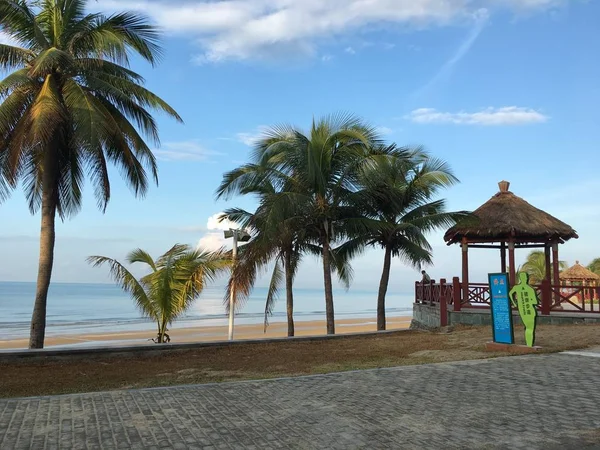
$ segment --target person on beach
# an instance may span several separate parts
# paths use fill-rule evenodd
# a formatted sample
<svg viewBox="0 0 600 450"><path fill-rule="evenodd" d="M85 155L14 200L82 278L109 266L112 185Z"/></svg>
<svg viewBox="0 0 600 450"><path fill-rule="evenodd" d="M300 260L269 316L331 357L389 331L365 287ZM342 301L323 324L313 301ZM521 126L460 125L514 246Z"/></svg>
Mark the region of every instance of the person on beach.
<svg viewBox="0 0 600 450"><path fill-rule="evenodd" d="M525 327L525 338L527 346L532 347L534 346L535 338L535 331L537 314L536 305L539 303L536 291L528 284L529 276L526 272L519 272L519 283L517 284L510 290L509 295L512 305L518 307L519 314Z"/></svg>
<svg viewBox="0 0 600 450"><path fill-rule="evenodd" d="M429 283L431 281L431 277L427 274L425 270L423 270L421 271L422 275L422 282L425 283Z"/></svg>

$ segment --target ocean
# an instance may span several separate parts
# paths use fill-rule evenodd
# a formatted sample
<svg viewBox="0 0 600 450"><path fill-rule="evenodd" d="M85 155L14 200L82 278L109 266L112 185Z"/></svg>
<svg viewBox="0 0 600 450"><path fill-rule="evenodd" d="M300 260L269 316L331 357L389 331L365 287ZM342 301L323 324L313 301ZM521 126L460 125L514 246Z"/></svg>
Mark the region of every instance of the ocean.
<svg viewBox="0 0 600 450"><path fill-rule="evenodd" d="M107 284L52 283L49 291L47 311L47 336L89 333L98 333L145 330L154 328L153 322L141 316L130 297L115 285ZM2 330L2 339L15 339L28 337L35 292L35 283L21 282L0 282L0 326ZM223 303L225 288L213 286L206 288L186 315L175 322L171 328L219 326L228 324ZM377 292L352 290L334 291L335 319L356 318L375 318ZM295 288L294 292L295 320L300 321L325 320L325 307L323 290ZM256 288L246 305L236 316L236 324L263 323L266 288ZM388 292L386 303L387 316L411 316L413 294ZM285 298L283 290L270 319L270 323L286 321Z"/></svg>

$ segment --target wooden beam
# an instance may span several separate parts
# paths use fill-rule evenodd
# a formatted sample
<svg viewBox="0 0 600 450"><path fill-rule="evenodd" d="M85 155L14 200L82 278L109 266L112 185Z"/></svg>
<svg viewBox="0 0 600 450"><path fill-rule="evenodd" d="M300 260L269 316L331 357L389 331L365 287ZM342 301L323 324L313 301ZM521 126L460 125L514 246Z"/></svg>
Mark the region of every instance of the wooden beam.
<svg viewBox="0 0 600 450"><path fill-rule="evenodd" d="M469 278L468 255L468 242L467 238L463 238L461 245L462 255L462 283L463 293L462 298L463 302L468 303L468 297L469 289L468 291Z"/></svg>
<svg viewBox="0 0 600 450"><path fill-rule="evenodd" d="M556 242L552 244L552 256L553 262L552 260L553 272L553 286L560 286L559 271L559 264L558 243ZM555 289L555 303L561 302L560 301L559 289Z"/></svg>
<svg viewBox="0 0 600 450"><path fill-rule="evenodd" d="M514 286L516 279L515 255L515 245L513 241L508 242L509 264L509 282L510 286Z"/></svg>
<svg viewBox="0 0 600 450"><path fill-rule="evenodd" d="M506 258L506 243L502 242L500 249L501 265L501 271L502 273L506 273L507 269Z"/></svg>
<svg viewBox="0 0 600 450"><path fill-rule="evenodd" d="M551 254L551 245L547 244L544 249L545 257L545 278L548 282L548 284L551 284L552 278Z"/></svg>

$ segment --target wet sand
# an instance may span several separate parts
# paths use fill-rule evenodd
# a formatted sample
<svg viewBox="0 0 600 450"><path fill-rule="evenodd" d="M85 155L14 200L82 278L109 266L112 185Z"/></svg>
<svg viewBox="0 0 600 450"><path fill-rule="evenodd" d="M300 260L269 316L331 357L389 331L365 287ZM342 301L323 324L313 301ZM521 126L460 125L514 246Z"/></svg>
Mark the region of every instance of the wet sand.
<svg viewBox="0 0 600 450"><path fill-rule="evenodd" d="M156 330L149 326L148 330L125 332L86 334L78 334L58 336L46 336L45 347L86 347L140 345L154 345L150 339L156 337ZM228 326L178 328L176 322L169 331L172 343L205 342L228 340ZM248 339L266 339L283 337L287 336L287 322L275 322L270 324L265 334L263 324L245 324L235 326L234 336L235 340ZM358 318L354 319L336 320L336 334L341 334L376 331L376 318ZM295 321L295 336L317 336L326 334L326 321ZM387 329L404 329L410 327L411 317L392 317L387 319ZM27 349L28 339L12 339L10 340L0 340L0 349Z"/></svg>

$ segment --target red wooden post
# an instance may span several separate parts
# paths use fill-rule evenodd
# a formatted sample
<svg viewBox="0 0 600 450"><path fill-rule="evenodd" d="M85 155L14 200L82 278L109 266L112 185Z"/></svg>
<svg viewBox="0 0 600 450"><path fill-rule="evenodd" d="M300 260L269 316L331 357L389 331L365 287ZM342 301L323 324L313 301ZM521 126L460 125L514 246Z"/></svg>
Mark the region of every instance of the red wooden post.
<svg viewBox="0 0 600 450"><path fill-rule="evenodd" d="M551 271L552 271L551 262L551 251L550 244L546 243L544 248L545 258L545 278L550 282L552 278Z"/></svg>
<svg viewBox="0 0 600 450"><path fill-rule="evenodd" d="M458 277L453 277L453 295L454 311L461 311L461 286L460 281Z"/></svg>
<svg viewBox="0 0 600 450"><path fill-rule="evenodd" d="M419 303L420 298L419 297L419 286L420 284L417 280L415 283L415 303Z"/></svg>
<svg viewBox="0 0 600 450"><path fill-rule="evenodd" d="M552 255L553 277L552 284L554 285L555 293L555 303L560 303L560 290L559 267L558 242L557 244L556 242L552 244Z"/></svg>
<svg viewBox="0 0 600 450"><path fill-rule="evenodd" d="M509 282L510 286L514 286L516 279L515 255L515 245L514 241L511 240L508 245L509 253Z"/></svg>
<svg viewBox="0 0 600 450"><path fill-rule="evenodd" d="M549 315L551 306L551 293L550 280L544 279L541 284L541 315Z"/></svg>
<svg viewBox="0 0 600 450"><path fill-rule="evenodd" d="M463 302L468 303L469 299L469 279L468 256L468 243L467 239L463 236L462 243L462 287L463 291L462 300Z"/></svg>
<svg viewBox="0 0 600 450"><path fill-rule="evenodd" d="M446 292L446 279L440 279L440 299L439 297L440 305L440 327L444 327L448 325L447 303Z"/></svg>
<svg viewBox="0 0 600 450"><path fill-rule="evenodd" d="M429 293L428 295L429 299L430 305L433 306L435 302L435 298L434 291L435 280L431 279L429 283L428 289Z"/></svg>

